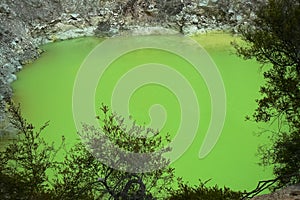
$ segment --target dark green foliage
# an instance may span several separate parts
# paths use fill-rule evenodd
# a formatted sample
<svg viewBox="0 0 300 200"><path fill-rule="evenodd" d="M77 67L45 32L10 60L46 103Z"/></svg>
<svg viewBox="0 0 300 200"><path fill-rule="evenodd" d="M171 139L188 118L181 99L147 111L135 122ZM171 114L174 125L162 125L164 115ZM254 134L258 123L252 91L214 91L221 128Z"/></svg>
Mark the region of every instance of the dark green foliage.
<svg viewBox="0 0 300 200"><path fill-rule="evenodd" d="M284 67L289 66L299 66L299 56L300 40L299 36L300 28L300 21L299 17L300 13L299 8L299 0L268 0L267 3L257 3L258 8L256 12L257 18L248 26L243 27L239 30L243 40L247 42L247 46L237 47L239 55L247 59L254 58L264 64L271 63L275 66L280 66Z"/></svg>
<svg viewBox="0 0 300 200"><path fill-rule="evenodd" d="M91 199L95 199L96 195L95 193L96 189L99 185L99 183L97 180L97 174L100 169L102 165L89 153L81 143L75 145L69 152L62 163L57 167L57 171L56 178L53 185L57 199L71 200L72 199L83 199L87 200Z"/></svg>
<svg viewBox="0 0 300 200"><path fill-rule="evenodd" d="M256 14L257 18L250 24L241 28L240 33L242 38L246 43L242 45L235 44L238 54L246 59L254 58L259 62L263 64L269 64L264 70L264 77L266 82L261 88L262 99L257 100L258 106L254 115L255 122L278 122L278 128L277 133L272 135L273 145L261 148L263 160L262 164L274 165L274 172L279 181L279 186L300 181L300 163L299 150L300 144L299 140L300 126L300 4L299 0L268 0L259 4Z"/></svg>
<svg viewBox="0 0 300 200"><path fill-rule="evenodd" d="M6 199L9 197L12 199L46 199L46 194L49 187L49 182L47 174L47 170L50 170L54 168L56 164L54 161L55 156L57 152L52 145L48 145L41 136L41 132L47 127L48 122L37 131L35 130L34 126L21 117L20 109L10 103L8 109L11 118L11 122L19 131L17 134L17 140L13 141L0 155L1 164L0 169L1 169L0 176L1 176L0 183L4 187L0 194L0 199ZM9 195L7 196L7 191Z"/></svg>
<svg viewBox="0 0 300 200"><path fill-rule="evenodd" d="M272 146L272 151L267 151L267 149L264 149L263 154L263 160L270 163L265 164L274 164L274 174L278 177L280 182L278 186L283 186L289 184L295 184L300 182L300 133L296 131L289 133L281 133L274 142Z"/></svg>
<svg viewBox="0 0 300 200"><path fill-rule="evenodd" d="M129 128L127 128L123 118L109 112L107 106L101 106L103 116L99 117L102 126L101 130L88 125L84 125L84 131L81 135L85 145L81 144L76 145L71 151L77 153L71 153L66 156L64 163L59 169L59 173L61 177L56 184L57 191L62 199L67 199L74 196L80 199L84 197L87 199L99 198L110 199L153 199L153 195L157 197L160 194L155 192L160 191L162 197L171 186L174 175L172 168L166 167L149 172L138 173L132 172L127 172L119 169L129 170L127 163L135 159L126 155L120 155L114 151L110 151L110 147L103 138L101 132L115 145L130 152L147 152L162 148L164 141L169 139L161 137L158 133L153 134L153 131L134 124ZM155 158L157 162L163 164L169 162L160 155ZM110 165L108 166L104 164L93 156L104 158ZM150 138L146 137L136 137L139 136L146 136L150 133L154 135ZM138 162L142 165L145 164L149 165L151 164L146 162ZM118 167L118 169L113 168L112 166ZM113 165L117 162L117 166Z"/></svg>
<svg viewBox="0 0 300 200"><path fill-rule="evenodd" d="M48 123L36 131L33 125L22 118L19 108L10 102L8 110L11 115L11 121L19 131L17 140L8 145L6 149L0 154L0 199L45 200L92 200L96 199L135 200L174 199L212 199L216 200L220 199L229 199L233 200L240 197L240 193L234 192L227 188L219 189L217 186L209 188L202 183L197 187L191 187L184 184L179 184L179 189L175 191L171 188L174 186L174 173L173 168L168 167L169 161L161 155L170 150L165 143L169 143L169 136L163 137L155 131L151 129L147 129L134 123L128 127L124 125L124 119L110 112L106 106L101 107L103 114L99 119L102 133L120 148L127 150L129 152L154 152L160 149L165 149L161 153L155 154L148 158L155 158L151 162L144 160L138 164L156 167L159 162L164 167L148 172L128 172L103 164L100 160L96 159L95 154L91 149L89 145L94 143L103 145L97 145L97 152L106 152L99 155L110 157L113 161L125 166L123 169L131 169L127 165L131 158L130 155L123 155L127 159L121 159L119 154L109 150L109 146L103 142L99 136L99 130L86 124L81 135L84 142L80 142L68 151L64 147L65 140L63 137L61 145L57 148L46 143L41 135ZM67 154L61 162L56 157L57 153L63 149Z"/></svg>
<svg viewBox="0 0 300 200"><path fill-rule="evenodd" d="M204 184L206 183L200 182L198 186L190 186L181 182L178 189L172 193L168 200L240 200L242 197L242 193L233 191L226 187L222 188L220 188L217 186L209 187Z"/></svg>
<svg viewBox="0 0 300 200"><path fill-rule="evenodd" d="M30 190L32 187L32 185L27 186L27 183L21 181L15 177L11 174L10 175L6 175L2 173L0 173L0 199L3 200L50 200L55 199L54 197L49 190L44 191L40 190L37 192L31 192Z"/></svg>
<svg viewBox="0 0 300 200"><path fill-rule="evenodd" d="M8 112L11 116L11 123L19 130L17 140L13 141L0 155L0 199L22 199L26 200L41 199L62 199L66 200L71 199L81 199L86 200L91 199L155 199L154 196L163 197L172 185L172 181L174 176L173 169L167 166L168 160L160 156L163 154L154 154L157 162L165 163L163 168L149 172L137 173L124 171L107 166L94 157L96 155L87 150L88 144L80 142L75 145L70 151L65 150L67 154L63 161L57 161L56 155L64 146L64 137L62 140L61 146L57 148L52 145L48 145L41 135L42 131L47 127L47 123L36 131L34 126L21 117L20 109L10 102L8 106ZM118 120L122 119L109 112L107 106L102 106L103 118L101 118L102 132L121 148L123 148L129 151L142 152L152 151L163 147L164 140L169 141L168 136L166 138L162 137L157 133L150 129L145 129L134 124L130 129L125 128ZM81 133L82 138L87 142L99 142L99 133L97 129L91 126L85 125L84 133ZM116 162L120 161L116 155L112 155L105 145L103 149L101 145L99 150ZM151 134L152 138L145 137L135 138L140 134ZM51 179L48 172L53 174ZM146 162L143 164L150 164Z"/></svg>

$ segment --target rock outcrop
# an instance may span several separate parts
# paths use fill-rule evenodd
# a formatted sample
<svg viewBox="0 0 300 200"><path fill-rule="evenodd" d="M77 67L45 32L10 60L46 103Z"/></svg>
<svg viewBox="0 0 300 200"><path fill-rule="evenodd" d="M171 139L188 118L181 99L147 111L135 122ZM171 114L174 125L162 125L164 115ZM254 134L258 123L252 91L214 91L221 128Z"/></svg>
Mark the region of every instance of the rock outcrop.
<svg viewBox="0 0 300 200"><path fill-rule="evenodd" d="M299 200L300 198L300 185L298 184L299 185L295 185L287 187L283 189L282 189L270 194L262 195L252 198L252 200Z"/></svg>

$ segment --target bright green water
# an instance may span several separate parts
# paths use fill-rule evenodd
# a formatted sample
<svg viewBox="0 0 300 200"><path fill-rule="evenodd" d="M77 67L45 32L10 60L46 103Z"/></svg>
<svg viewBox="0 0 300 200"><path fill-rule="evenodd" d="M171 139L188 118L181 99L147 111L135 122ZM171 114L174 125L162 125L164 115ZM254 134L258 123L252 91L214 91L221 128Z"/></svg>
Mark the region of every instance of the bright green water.
<svg viewBox="0 0 300 200"><path fill-rule="evenodd" d="M209 94L203 79L195 77L195 72L188 67L180 68L178 63L184 64L184 61L164 52L151 50L142 50L129 53L114 62L99 83L96 97L97 107L103 102L109 105L114 79L118 80L123 72L116 66L125 65L133 66L137 64L150 61L155 58L157 62L163 62L177 69L188 77L196 92L201 110L200 128L193 143L183 156L173 164L177 174L193 184L197 183L198 179L205 180L211 179L210 184L225 185L234 189L249 190L254 188L259 180L270 178L271 170L257 166L259 159L255 156L258 146L266 139L253 135L258 129L257 124L244 120L246 115L251 115L256 107L255 99L259 97L259 87L262 82L262 76L259 72L259 65L253 61L245 61L233 55L233 50L229 43L234 38L224 34L211 34L194 37L209 53L218 67L224 81L227 97L227 114L224 128L218 143L209 155L203 159L198 158L199 150L208 127L211 108ZM48 141L60 141L63 134L67 139L67 145L70 147L77 137L72 114L72 92L76 74L83 60L88 54L102 40L95 38L81 38L46 45L42 47L46 52L38 60L24 68L18 75L18 81L14 82L13 87L15 91L15 100L21 103L24 116L36 125L40 125L49 120L51 125L46 129L45 136ZM162 132L176 133L180 119L178 102L172 93L163 87L147 85L139 89L133 94L129 105L131 114L139 122L149 122L148 110L151 105L158 103L164 105L168 115L167 122Z"/></svg>

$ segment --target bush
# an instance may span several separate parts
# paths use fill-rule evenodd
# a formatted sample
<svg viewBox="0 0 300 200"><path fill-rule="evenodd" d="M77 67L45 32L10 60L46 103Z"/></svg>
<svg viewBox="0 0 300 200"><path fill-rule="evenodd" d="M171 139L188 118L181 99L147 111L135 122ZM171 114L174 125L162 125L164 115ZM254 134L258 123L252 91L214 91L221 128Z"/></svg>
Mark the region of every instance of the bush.
<svg viewBox="0 0 300 200"><path fill-rule="evenodd" d="M240 200L242 197L242 193L233 191L230 189L226 187L222 188L220 188L216 185L217 186L209 187L205 185L206 184L200 181L200 182L198 186L190 186L187 184L180 182L179 184L179 188L173 192L172 193L168 200L185 200L189 199L196 200Z"/></svg>

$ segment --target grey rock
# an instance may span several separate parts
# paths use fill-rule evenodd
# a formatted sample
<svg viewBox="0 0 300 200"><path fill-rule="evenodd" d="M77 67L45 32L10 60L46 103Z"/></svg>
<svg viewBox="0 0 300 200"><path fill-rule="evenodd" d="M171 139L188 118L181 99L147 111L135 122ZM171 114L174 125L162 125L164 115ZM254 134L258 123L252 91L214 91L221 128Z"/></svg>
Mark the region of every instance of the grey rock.
<svg viewBox="0 0 300 200"><path fill-rule="evenodd" d="M79 18L80 14L76 13L72 13L71 15L70 13L70 17L75 20L77 20Z"/></svg>
<svg viewBox="0 0 300 200"><path fill-rule="evenodd" d="M198 31L198 27L195 25L187 25L182 27L182 32L186 35L192 35L197 33Z"/></svg>
<svg viewBox="0 0 300 200"><path fill-rule="evenodd" d="M14 74L9 74L8 78L7 79L7 83L9 84L15 81L16 79L17 81L17 76Z"/></svg>
<svg viewBox="0 0 300 200"><path fill-rule="evenodd" d="M199 0L199 6L207 6L209 2L209 0Z"/></svg>
<svg viewBox="0 0 300 200"><path fill-rule="evenodd" d="M236 18L237 21L239 22L243 20L243 17L241 15L237 15Z"/></svg>
<svg viewBox="0 0 300 200"><path fill-rule="evenodd" d="M254 200L299 200L300 198L300 184L296 184L298 185L287 186L289 187L284 188L270 194L260 195L253 198L251 199Z"/></svg>
<svg viewBox="0 0 300 200"><path fill-rule="evenodd" d="M138 35L167 35L178 34L179 32L172 29L170 29L162 27L157 26L155 27L144 27L137 26L133 27L130 27L130 30L124 31L119 34L120 35L129 35L133 36Z"/></svg>
<svg viewBox="0 0 300 200"><path fill-rule="evenodd" d="M4 3L5 4L0 4L0 13L9 14L11 11L8 5Z"/></svg>

